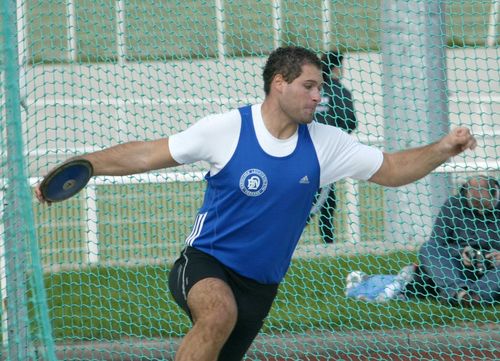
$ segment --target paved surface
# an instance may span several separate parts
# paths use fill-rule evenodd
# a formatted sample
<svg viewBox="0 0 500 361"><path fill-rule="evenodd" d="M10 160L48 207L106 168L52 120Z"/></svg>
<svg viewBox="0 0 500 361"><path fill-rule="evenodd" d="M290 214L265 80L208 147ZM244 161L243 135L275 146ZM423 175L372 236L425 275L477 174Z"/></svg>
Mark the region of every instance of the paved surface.
<svg viewBox="0 0 500 361"><path fill-rule="evenodd" d="M461 327L447 327L417 330L364 331L340 333L325 331L320 333L293 335L260 335L250 349L246 360L289 361L308 360L312 361L327 360L475 360L491 360L500 359L500 327L497 323L475 328L472 324ZM178 343L177 339L160 340L124 339L114 342L92 342L57 345L57 353L59 360L76 361L104 360L109 361L119 360L124 361L172 360Z"/></svg>

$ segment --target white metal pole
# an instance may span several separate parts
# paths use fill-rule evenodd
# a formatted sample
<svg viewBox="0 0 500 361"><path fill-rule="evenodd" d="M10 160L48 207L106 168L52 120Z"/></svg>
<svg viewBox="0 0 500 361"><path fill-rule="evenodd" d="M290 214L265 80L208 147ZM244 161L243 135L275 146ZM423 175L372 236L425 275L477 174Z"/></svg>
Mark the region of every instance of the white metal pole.
<svg viewBox="0 0 500 361"><path fill-rule="evenodd" d="M282 13L281 0L273 0L272 2L272 6L273 28L273 38L274 48L278 48L280 46L282 34Z"/></svg>
<svg viewBox="0 0 500 361"><path fill-rule="evenodd" d="M330 0L323 0L322 5L322 46L324 51L328 51L330 46L330 35L331 17L330 4Z"/></svg>
<svg viewBox="0 0 500 361"><path fill-rule="evenodd" d="M67 33L68 59L71 61L76 61L77 57L77 51L76 28L76 16L75 5L74 0L66 0L67 26Z"/></svg>
<svg viewBox="0 0 500 361"><path fill-rule="evenodd" d="M18 40L18 44L19 62L22 64L26 62L26 55L25 53L26 49L27 29L25 24L26 8L25 10L26 5L26 1L21 1L17 0L17 22Z"/></svg>
<svg viewBox="0 0 500 361"><path fill-rule="evenodd" d="M215 4L217 35L218 52L218 56L220 61L224 61L226 56L225 43L225 17L224 4L224 0L215 0Z"/></svg>
<svg viewBox="0 0 500 361"><path fill-rule="evenodd" d="M19 79L20 99L22 107L27 111L27 100L28 94L27 90L26 75L27 51L26 40L27 42L27 28L25 18L26 20L26 7L27 1L23 1L17 0L17 21L18 43L19 65Z"/></svg>
<svg viewBox="0 0 500 361"><path fill-rule="evenodd" d="M118 62L121 64L125 62L126 56L126 41L125 10L125 0L116 0L116 38L117 44Z"/></svg>
<svg viewBox="0 0 500 361"><path fill-rule="evenodd" d="M361 242L360 221L360 208L358 192L359 191L358 182L355 180L348 178L345 183L346 185L346 194L348 214L347 220L348 224L348 229L350 233L351 237L350 239L353 244L357 244Z"/></svg>
<svg viewBox="0 0 500 361"><path fill-rule="evenodd" d="M88 185L85 189L86 210L87 222L86 237L86 241L87 261L92 264L99 262L99 244L98 235L97 214L96 191L96 185Z"/></svg>
<svg viewBox="0 0 500 361"><path fill-rule="evenodd" d="M491 9L489 19L488 33L487 40L486 42L488 46L492 47L496 45L497 37L497 32L496 30L500 15L500 1L498 0L492 0Z"/></svg>

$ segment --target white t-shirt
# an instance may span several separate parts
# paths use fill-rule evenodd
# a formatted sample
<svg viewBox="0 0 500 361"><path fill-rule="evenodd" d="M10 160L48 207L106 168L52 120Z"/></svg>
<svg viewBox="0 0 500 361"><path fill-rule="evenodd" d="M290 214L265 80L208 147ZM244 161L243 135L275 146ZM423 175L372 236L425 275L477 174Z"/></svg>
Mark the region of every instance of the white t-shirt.
<svg viewBox="0 0 500 361"><path fill-rule="evenodd" d="M185 130L169 137L169 146L172 157L180 164L187 164L199 161L205 161L209 163L211 176L217 174L230 160L237 146L241 127L241 119L239 111L235 109L226 113L206 116ZM313 122L308 125L308 129L317 154L321 172L320 177L320 187L348 177L366 180L370 178L380 167L383 161L383 154L379 149L359 143L351 136L339 129L328 125ZM277 157L284 157L292 153L296 146L298 137L297 133L286 139L275 138L267 129L262 118L261 109L262 104L252 105L252 114L254 126L258 141L263 150L270 155Z"/></svg>

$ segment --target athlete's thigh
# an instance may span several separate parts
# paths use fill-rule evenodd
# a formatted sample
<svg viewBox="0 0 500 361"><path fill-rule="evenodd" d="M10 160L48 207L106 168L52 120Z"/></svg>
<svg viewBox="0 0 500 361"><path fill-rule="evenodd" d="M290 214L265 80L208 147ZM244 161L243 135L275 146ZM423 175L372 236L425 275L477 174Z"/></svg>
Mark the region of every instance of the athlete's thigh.
<svg viewBox="0 0 500 361"><path fill-rule="evenodd" d="M218 278L209 277L196 282L189 291L187 297L187 304L194 322L205 319L210 319L214 323L225 323L229 322L234 324L237 316L237 307L233 292L229 286L225 281Z"/></svg>
<svg viewBox="0 0 500 361"><path fill-rule="evenodd" d="M227 276L222 265L213 257L191 247L188 247L182 251L181 255L174 265L170 272L169 279L169 289L174 299L177 303L188 315L193 320L193 308L197 311L202 308L212 307L217 304L221 305L224 304L229 307L234 303L234 297L228 285ZM199 311L195 314L199 317Z"/></svg>

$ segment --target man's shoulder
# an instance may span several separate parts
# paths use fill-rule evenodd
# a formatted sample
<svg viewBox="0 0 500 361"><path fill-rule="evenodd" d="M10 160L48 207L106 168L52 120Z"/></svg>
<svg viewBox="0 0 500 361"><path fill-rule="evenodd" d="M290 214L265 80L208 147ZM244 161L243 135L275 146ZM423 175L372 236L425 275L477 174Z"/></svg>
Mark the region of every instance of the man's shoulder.
<svg viewBox="0 0 500 361"><path fill-rule="evenodd" d="M339 89L338 93L339 97L345 102L347 100L353 101L352 100L353 96L350 90L344 86L343 86Z"/></svg>
<svg viewBox="0 0 500 361"><path fill-rule="evenodd" d="M241 121L241 117L238 108L224 112L208 114L200 119L196 122L197 127L208 127L214 129L218 129L233 125L237 124Z"/></svg>
<svg viewBox="0 0 500 361"><path fill-rule="evenodd" d="M470 211L470 207L467 200L465 196L460 193L459 193L449 197L447 201L444 203L443 208L449 209L451 213L463 215L464 212Z"/></svg>
<svg viewBox="0 0 500 361"><path fill-rule="evenodd" d="M336 135L341 136L341 137L345 135L345 136L350 137L346 132L339 128L335 126L328 124L322 123L318 121L313 121L307 125L308 128L310 133L319 134L325 134L329 136Z"/></svg>
<svg viewBox="0 0 500 361"><path fill-rule="evenodd" d="M460 194L455 194L450 196L445 204L445 206L454 207L462 207L465 205L464 202L464 197Z"/></svg>
<svg viewBox="0 0 500 361"><path fill-rule="evenodd" d="M307 125L308 130L313 143L316 146L326 146L333 149L338 149L338 147L342 148L351 144L355 142L355 139L345 131L335 126L318 122L319 121L314 121Z"/></svg>
<svg viewBox="0 0 500 361"><path fill-rule="evenodd" d="M241 110L249 110L252 114L256 112L260 112L260 108L262 104L248 104L246 105L242 105L224 112L210 114L203 119L208 119L211 121L216 120L237 121L241 121Z"/></svg>
<svg viewBox="0 0 500 361"><path fill-rule="evenodd" d="M213 113L206 116L202 119L208 119L209 121L218 120L223 120L227 119L230 120L234 119L238 119L240 118L240 114L239 109L241 108L233 108L235 109L228 110L224 112L217 113Z"/></svg>

